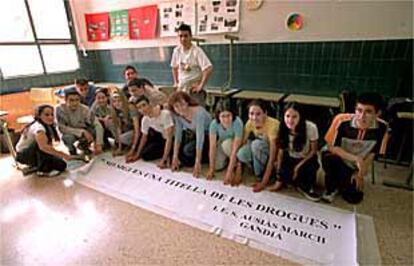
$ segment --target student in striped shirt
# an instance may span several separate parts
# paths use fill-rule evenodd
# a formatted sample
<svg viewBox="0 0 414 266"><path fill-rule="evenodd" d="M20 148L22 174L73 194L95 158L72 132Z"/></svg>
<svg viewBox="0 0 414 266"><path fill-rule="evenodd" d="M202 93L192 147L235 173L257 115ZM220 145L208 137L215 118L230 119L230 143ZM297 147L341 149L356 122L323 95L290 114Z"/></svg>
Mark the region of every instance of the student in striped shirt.
<svg viewBox="0 0 414 266"><path fill-rule="evenodd" d="M378 118L381 113L380 109L383 103L381 95L377 93L363 93L358 98L355 108L355 113L349 114L340 114L336 116L329 129L325 137L327 144L327 148L322 154L322 165L325 172L325 180L326 190L322 196L323 200L330 203L334 200L334 196L339 192L346 201L350 203L356 204L362 201L363 197L363 190L364 178L376 155L385 153L385 149L388 138L386 122Z"/></svg>

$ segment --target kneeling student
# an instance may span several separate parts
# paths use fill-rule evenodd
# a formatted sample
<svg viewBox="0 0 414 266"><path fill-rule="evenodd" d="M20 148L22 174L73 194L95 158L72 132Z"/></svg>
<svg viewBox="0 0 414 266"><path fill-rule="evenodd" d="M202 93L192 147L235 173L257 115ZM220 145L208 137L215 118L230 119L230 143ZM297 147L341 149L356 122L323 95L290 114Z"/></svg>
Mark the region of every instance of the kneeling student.
<svg viewBox="0 0 414 266"><path fill-rule="evenodd" d="M16 155L16 161L37 169L37 176L46 176L51 177L59 174L66 169L67 166L65 160L71 160L73 157L57 150L53 146L53 140L58 141L59 137L54 124L54 110L52 106L48 105L41 105L36 108L34 121L25 127L19 140L16 147L17 154Z"/></svg>
<svg viewBox="0 0 414 266"><path fill-rule="evenodd" d="M234 181L235 185L240 184L242 180L242 166L244 164L252 168L256 177L260 180L254 185L253 190L255 192L260 192L266 187L270 180L271 175L274 168L274 163L277 153L276 139L280 124L278 120L267 115L267 108L266 103L262 100L253 100L248 107L248 115L249 119L245 125L243 141L243 145L237 153L237 157L238 161Z"/></svg>
<svg viewBox="0 0 414 266"><path fill-rule="evenodd" d="M80 94L75 90L67 90L65 93L65 102L56 107L56 113L59 130L62 134L62 139L64 143L68 148L71 155L76 155L77 153L74 143L79 140L79 148L85 152L85 154L90 154L89 146L92 142L94 145L94 153L99 155L102 151L103 137L103 129L96 117L90 115L88 107L82 104Z"/></svg>
<svg viewBox="0 0 414 266"><path fill-rule="evenodd" d="M322 152L322 165L325 172L325 180L326 190L322 196L323 201L332 202L336 193L340 192L345 200L350 203L356 204L362 201L363 197L363 191L364 178L376 154L385 154L385 149L388 138L387 132L388 126L383 120L379 119L380 111L382 104L382 96L376 93L364 93L358 97L354 114L340 114L336 116L329 129L325 137L327 144L327 151Z"/></svg>
<svg viewBox="0 0 414 266"><path fill-rule="evenodd" d="M298 191L311 201L318 201L320 197L312 190L316 180L316 176L319 165L317 157L318 133L317 127L314 123L304 119L300 105L294 102L286 104L284 114L284 118L281 123L277 139L279 150L277 161L277 175L275 184L268 189L275 191L280 189L285 183L291 183L296 187Z"/></svg>
<svg viewBox="0 0 414 266"><path fill-rule="evenodd" d="M233 184L234 172L237 161L237 152L241 144L243 135L243 122L239 117L234 115L229 100L223 100L217 103L215 114L215 119L211 122L209 130L209 170L207 175L207 179L213 179L215 171L219 171L223 169L227 166L227 170L224 179L224 184Z"/></svg>
<svg viewBox="0 0 414 266"><path fill-rule="evenodd" d="M141 131L142 135L139 143L138 150L132 161L135 161L141 158L146 161L154 160L161 158L161 161L157 165L161 168L169 167L170 163L170 154L172 149L174 126L172 115L169 110L164 109L159 105L154 106L150 105L149 99L145 96L141 96L135 101L135 105L142 116L141 125Z"/></svg>

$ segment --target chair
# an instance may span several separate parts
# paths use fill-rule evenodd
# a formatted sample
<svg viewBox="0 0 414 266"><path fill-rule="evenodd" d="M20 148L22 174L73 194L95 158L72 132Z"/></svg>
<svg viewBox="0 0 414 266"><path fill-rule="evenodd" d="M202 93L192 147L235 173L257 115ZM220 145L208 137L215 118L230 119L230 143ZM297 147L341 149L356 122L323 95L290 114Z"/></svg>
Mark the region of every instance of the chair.
<svg viewBox="0 0 414 266"><path fill-rule="evenodd" d="M16 156L16 152L14 148L13 142L9 132L7 120L0 119L0 127L1 131L3 134L8 150L15 160ZM3 116L7 115L7 113L4 113Z"/></svg>
<svg viewBox="0 0 414 266"><path fill-rule="evenodd" d="M56 88L51 87L47 88L31 88L30 91L30 98L34 107L40 104L49 104L53 106L54 106L58 103L58 99L54 92Z"/></svg>

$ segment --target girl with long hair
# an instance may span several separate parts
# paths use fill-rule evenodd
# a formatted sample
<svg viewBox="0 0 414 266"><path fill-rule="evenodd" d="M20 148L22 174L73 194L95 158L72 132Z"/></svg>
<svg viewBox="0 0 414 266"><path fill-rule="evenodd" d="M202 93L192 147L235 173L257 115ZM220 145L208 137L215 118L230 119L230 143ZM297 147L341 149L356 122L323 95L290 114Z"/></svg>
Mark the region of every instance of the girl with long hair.
<svg viewBox="0 0 414 266"><path fill-rule="evenodd" d="M37 172L38 176L56 176L65 170L67 166L65 161L73 159L72 156L57 150L53 146L53 141L59 141L59 137L54 122L54 109L52 106L44 104L37 107L35 111L34 121L29 124L23 129L22 134L16 146L16 160L20 163L25 164L31 167L37 168Z"/></svg>
<svg viewBox="0 0 414 266"><path fill-rule="evenodd" d="M135 154L137 147L140 135L140 129L138 113L135 106L128 103L126 97L121 90L117 89L117 90L112 96L112 122L111 130L118 146L117 150L114 151L114 155L118 155L122 154L122 146L126 146L130 148L126 156L126 161L129 162Z"/></svg>
<svg viewBox="0 0 414 266"><path fill-rule="evenodd" d="M103 140L105 148L110 148L110 144L108 139L112 134L110 130L110 126L112 118L112 108L109 103L110 96L107 88L97 87L95 94L95 100L90 110L90 115L98 120L102 126L103 130Z"/></svg>
<svg viewBox="0 0 414 266"><path fill-rule="evenodd" d="M269 189L275 191L281 189L283 185L289 183L294 185L300 193L310 200L314 201L318 201L320 197L312 190L315 183L317 171L319 167L317 156L318 134L317 126L312 122L304 119L301 107L297 102L290 102L285 106L283 119L281 123L277 139L280 150L277 160L276 183Z"/></svg>
<svg viewBox="0 0 414 266"><path fill-rule="evenodd" d="M248 107L248 115L249 119L245 125L243 141L243 145L237 153L237 157L238 161L234 181L234 185L240 184L242 180L242 168L243 164L253 169L254 174L258 178L258 182L254 184L253 189L254 192L260 192L266 187L269 182L274 166L273 166L277 153L276 139L280 121L267 115L267 106L265 101L258 99L260 100L253 100Z"/></svg>

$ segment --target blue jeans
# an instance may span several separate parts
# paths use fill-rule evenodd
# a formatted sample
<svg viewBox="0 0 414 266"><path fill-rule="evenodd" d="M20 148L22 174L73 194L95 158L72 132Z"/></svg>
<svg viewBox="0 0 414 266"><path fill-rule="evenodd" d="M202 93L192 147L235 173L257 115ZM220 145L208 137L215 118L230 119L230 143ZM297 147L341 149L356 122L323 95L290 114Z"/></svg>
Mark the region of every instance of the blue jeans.
<svg viewBox="0 0 414 266"><path fill-rule="evenodd" d="M250 140L244 145L240 148L237 154L237 157L239 161L252 167L254 172L255 176L262 177L268 161L269 155L269 144L266 140L258 139Z"/></svg>

